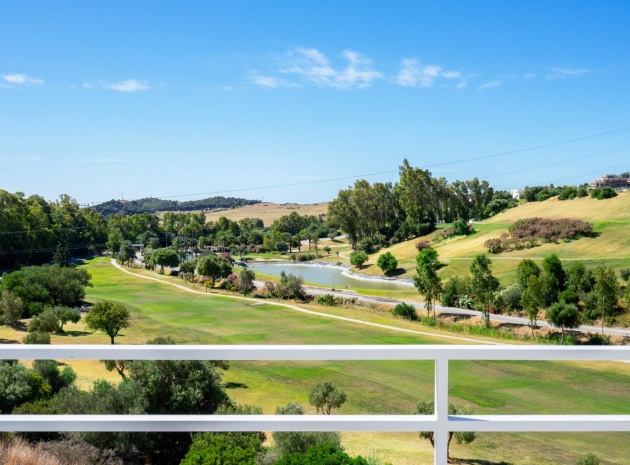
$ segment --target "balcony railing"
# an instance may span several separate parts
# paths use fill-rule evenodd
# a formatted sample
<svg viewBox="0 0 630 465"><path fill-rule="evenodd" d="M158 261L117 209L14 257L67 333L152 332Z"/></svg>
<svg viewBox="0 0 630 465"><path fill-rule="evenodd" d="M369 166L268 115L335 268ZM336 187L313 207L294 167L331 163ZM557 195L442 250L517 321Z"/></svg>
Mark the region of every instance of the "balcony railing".
<svg viewBox="0 0 630 465"><path fill-rule="evenodd" d="M39 359L89 360L110 359L145 360L247 360L251 361L360 360L435 360L435 415L313 415L309 416L295 415L14 415L0 416L0 431L149 431L153 432L212 431L291 431L402 432L435 431L435 465L447 465L448 432L461 431L498 432L630 432L630 415L448 415L448 364L450 360L487 360L630 361L630 347L513 346L509 345L484 346L410 345L343 345L255 346L251 345L229 346L190 345L175 346L145 345L132 346L115 345L5 345L0 348L0 359L34 360Z"/></svg>

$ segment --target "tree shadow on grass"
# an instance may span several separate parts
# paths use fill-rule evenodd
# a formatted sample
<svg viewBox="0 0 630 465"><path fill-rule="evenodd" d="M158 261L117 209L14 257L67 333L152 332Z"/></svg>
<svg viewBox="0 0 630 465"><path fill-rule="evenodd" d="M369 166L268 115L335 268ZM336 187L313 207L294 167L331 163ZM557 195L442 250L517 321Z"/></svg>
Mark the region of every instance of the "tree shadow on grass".
<svg viewBox="0 0 630 465"><path fill-rule="evenodd" d="M496 462L488 460L480 459L463 459L451 458L450 463L464 464L473 465L512 465L511 463L503 461Z"/></svg>
<svg viewBox="0 0 630 465"><path fill-rule="evenodd" d="M20 342L16 340L7 339L3 338L0 338L0 344L17 344Z"/></svg>
<svg viewBox="0 0 630 465"><path fill-rule="evenodd" d="M67 331L56 333L57 336L64 336L75 337L91 335L92 333L87 331L83 331L73 330L71 331Z"/></svg>
<svg viewBox="0 0 630 465"><path fill-rule="evenodd" d="M386 274L387 277L394 277L399 276L405 273L405 269L403 268L398 268L394 270L387 273Z"/></svg>
<svg viewBox="0 0 630 465"><path fill-rule="evenodd" d="M229 382L225 384L225 388L230 389L248 389L248 387L247 385L243 383L233 382Z"/></svg>

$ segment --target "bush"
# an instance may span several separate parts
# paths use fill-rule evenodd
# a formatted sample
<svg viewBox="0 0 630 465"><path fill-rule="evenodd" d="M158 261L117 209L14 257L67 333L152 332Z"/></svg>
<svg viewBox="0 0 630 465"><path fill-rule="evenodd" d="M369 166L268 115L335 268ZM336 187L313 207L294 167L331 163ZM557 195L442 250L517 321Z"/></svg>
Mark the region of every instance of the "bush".
<svg viewBox="0 0 630 465"><path fill-rule="evenodd" d="M377 261L377 266L386 274L390 273L396 269L398 265L398 262L394 255L389 251L381 255L380 255Z"/></svg>
<svg viewBox="0 0 630 465"><path fill-rule="evenodd" d="M484 245L492 253L498 253L506 250L515 249L519 249L536 246L538 241L545 243L554 242L561 240L567 241L578 239L582 237L593 235L593 225L585 221L565 218L561 219L544 218L534 217L535 218L521 219L509 226L509 233L503 233L500 238L487 240Z"/></svg>
<svg viewBox="0 0 630 465"><path fill-rule="evenodd" d="M520 301L522 296L522 291L518 285L513 284L500 291L499 296L508 311L518 310L522 308Z"/></svg>
<svg viewBox="0 0 630 465"><path fill-rule="evenodd" d="M570 200L574 199L577 195L577 190L576 188L571 186L566 186L568 187L563 188L561 192L558 197L558 200L562 201L566 200Z"/></svg>
<svg viewBox="0 0 630 465"><path fill-rule="evenodd" d="M255 465L257 456L263 449L262 444L265 436L258 433L238 432L221 432L219 433L200 433L193 435L193 440L189 450L184 459L182 460L181 465L213 465L217 464L226 465Z"/></svg>
<svg viewBox="0 0 630 465"><path fill-rule="evenodd" d="M427 248L431 247L431 243L429 241L421 240L415 243L415 245L416 249L419 251L423 250Z"/></svg>
<svg viewBox="0 0 630 465"><path fill-rule="evenodd" d="M577 305L579 302L579 295L575 292L571 290L565 290L561 292L560 292L558 296L558 298L559 302L567 304L573 304Z"/></svg>
<svg viewBox="0 0 630 465"><path fill-rule="evenodd" d="M392 310L393 315L398 316L411 321L416 321L419 319L415 308L411 305L404 303L400 303L394 307L393 312Z"/></svg>
<svg viewBox="0 0 630 465"><path fill-rule="evenodd" d="M23 344L50 344L51 342L50 333L36 332L29 332L23 339Z"/></svg>
<svg viewBox="0 0 630 465"><path fill-rule="evenodd" d="M28 329L29 332L33 332L50 333L59 331L61 329L60 322L59 318L56 312L52 308L48 308L38 316L35 317L29 322Z"/></svg>
<svg viewBox="0 0 630 465"><path fill-rule="evenodd" d="M591 191L591 197L600 200L612 198L617 196L618 195L616 191L612 188L607 186L607 187L600 188L596 188Z"/></svg>
<svg viewBox="0 0 630 465"><path fill-rule="evenodd" d="M310 447L307 451L288 454L284 455L275 465L279 465L368 465L368 462L360 456L353 458L346 454L341 448L334 444L330 443L321 443Z"/></svg>
<svg viewBox="0 0 630 465"><path fill-rule="evenodd" d="M575 465L601 465L602 463L601 459L596 455L591 453L589 453L578 461Z"/></svg>
<svg viewBox="0 0 630 465"><path fill-rule="evenodd" d="M309 253L305 253L303 254L299 254L295 255L295 257L296 261L301 262L303 262L313 260L316 258L315 254Z"/></svg>
<svg viewBox="0 0 630 465"><path fill-rule="evenodd" d="M341 299L337 299L334 295L330 294L326 294L322 295L317 295L314 300L315 303L320 305L335 306L339 305L339 300Z"/></svg>
<svg viewBox="0 0 630 465"><path fill-rule="evenodd" d="M372 240L368 238L364 238L366 239L361 240L357 248L357 250L361 250L365 252L367 254L373 253L375 251L374 246L374 244Z"/></svg>
<svg viewBox="0 0 630 465"><path fill-rule="evenodd" d="M630 268L625 268L620 270L620 274L621 278L625 281L629 281L630 279Z"/></svg>
<svg viewBox="0 0 630 465"><path fill-rule="evenodd" d="M611 339L610 336L599 334L601 333L591 333L588 337L586 344L591 345L600 345L598 346L607 345L612 345Z"/></svg>
<svg viewBox="0 0 630 465"><path fill-rule="evenodd" d="M353 252L352 252L350 256L350 260L351 264L357 267L359 267L363 265L369 258L366 252L362 250L357 250Z"/></svg>

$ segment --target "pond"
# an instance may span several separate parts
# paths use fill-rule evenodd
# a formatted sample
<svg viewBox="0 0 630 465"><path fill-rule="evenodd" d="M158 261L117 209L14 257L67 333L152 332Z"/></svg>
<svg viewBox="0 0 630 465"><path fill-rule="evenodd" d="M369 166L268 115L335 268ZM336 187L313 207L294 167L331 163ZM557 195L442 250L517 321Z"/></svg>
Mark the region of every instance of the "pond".
<svg viewBox="0 0 630 465"><path fill-rule="evenodd" d="M258 271L279 277L283 270L286 274L291 274L302 277L305 282L315 283L340 289L346 288L351 289L375 289L380 290L409 289L413 288L412 280L396 279L390 279L374 277L358 277L346 268L339 266L325 264L285 263L249 263L247 266L254 271Z"/></svg>

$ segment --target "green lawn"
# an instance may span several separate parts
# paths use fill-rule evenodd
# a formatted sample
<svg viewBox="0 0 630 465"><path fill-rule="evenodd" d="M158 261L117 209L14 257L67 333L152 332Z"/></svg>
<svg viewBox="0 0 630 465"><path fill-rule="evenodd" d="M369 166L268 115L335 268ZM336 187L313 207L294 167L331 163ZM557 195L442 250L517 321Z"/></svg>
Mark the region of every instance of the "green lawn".
<svg viewBox="0 0 630 465"><path fill-rule="evenodd" d="M159 335L170 335L184 343L235 344L405 344L444 343L438 336L413 335L300 313L268 302L256 303L212 295L196 295L125 274L111 266L107 260L98 258L83 265L92 273L94 287L88 290L88 300L108 299L124 303L133 311L133 323L116 342L123 343L140 343ZM477 412L506 414L521 413L601 413L630 414L630 366L621 363L497 362L452 362L450 373L450 392L452 402L472 404ZM348 392L348 400L341 413L409 413L418 399L431 399L433 387L433 364L425 362L366 362L233 362L225 377L230 395L239 402L260 405L266 413L273 412L276 405L295 400L307 405L307 391L318 381L332 380ZM595 452L611 464L625 464L630 453L630 436L626 434L589 435L486 434L470 446L453 446L452 456L481 459L488 462L465 462L490 464L503 462L515 465L573 463L587 452ZM349 451L363 454L373 451L397 465L429 463L430 445L411 434L378 435L370 434L346 434L343 439ZM385 315L347 309L319 307L318 311L371 321L378 320L394 326L426 328ZM106 336L77 334L71 342L106 343Z"/></svg>

